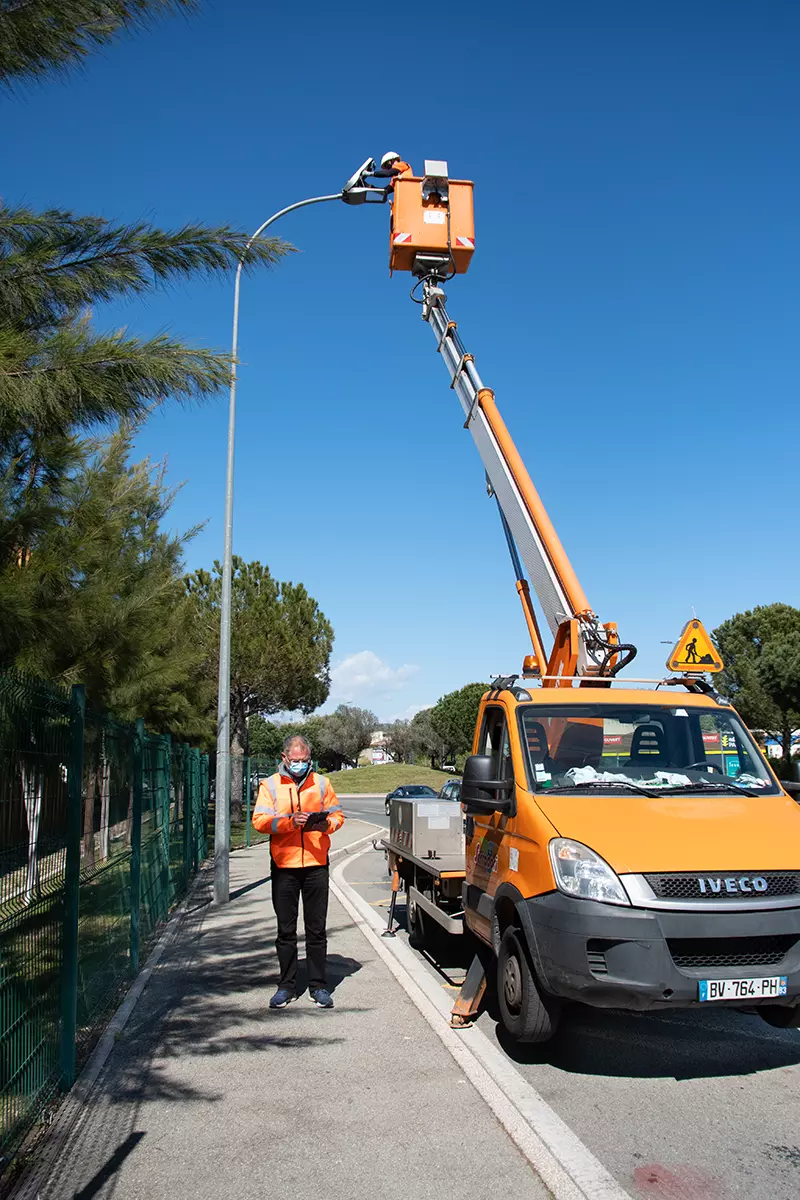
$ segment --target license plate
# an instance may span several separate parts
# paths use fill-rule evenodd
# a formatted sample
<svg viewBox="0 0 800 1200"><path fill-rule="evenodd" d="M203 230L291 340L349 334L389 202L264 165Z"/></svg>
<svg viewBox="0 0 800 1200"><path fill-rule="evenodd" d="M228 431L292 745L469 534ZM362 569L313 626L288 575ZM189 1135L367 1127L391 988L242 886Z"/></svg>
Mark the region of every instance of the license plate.
<svg viewBox="0 0 800 1200"><path fill-rule="evenodd" d="M776 977L712 980L699 981L699 1001L744 1000L783 996L787 995L787 976Z"/></svg>

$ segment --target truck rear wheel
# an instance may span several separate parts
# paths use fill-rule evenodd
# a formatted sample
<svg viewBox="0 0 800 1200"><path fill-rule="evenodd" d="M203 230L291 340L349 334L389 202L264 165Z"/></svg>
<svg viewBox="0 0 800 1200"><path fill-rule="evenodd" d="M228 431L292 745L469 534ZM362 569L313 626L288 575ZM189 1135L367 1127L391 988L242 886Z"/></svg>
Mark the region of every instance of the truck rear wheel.
<svg viewBox="0 0 800 1200"><path fill-rule="evenodd" d="M510 926L502 934L497 961L497 988L498 1002L503 1025L509 1034L518 1042L545 1042L555 1034L560 1015L560 1006L549 998L543 997L538 990L525 949L521 930Z"/></svg>
<svg viewBox="0 0 800 1200"><path fill-rule="evenodd" d="M770 1025L777 1028L800 1028L800 1005L789 1006L767 1005L758 1007L759 1015Z"/></svg>
<svg viewBox="0 0 800 1200"><path fill-rule="evenodd" d="M425 914L410 895L410 884L406 883L406 912L407 926L410 944L416 948L422 949L425 945L428 932Z"/></svg>

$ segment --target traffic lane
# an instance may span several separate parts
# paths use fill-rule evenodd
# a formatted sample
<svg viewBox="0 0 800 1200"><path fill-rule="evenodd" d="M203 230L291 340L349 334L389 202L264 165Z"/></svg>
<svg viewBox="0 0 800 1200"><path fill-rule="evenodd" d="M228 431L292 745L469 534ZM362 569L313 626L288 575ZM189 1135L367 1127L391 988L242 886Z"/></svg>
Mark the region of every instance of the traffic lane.
<svg viewBox="0 0 800 1200"><path fill-rule="evenodd" d="M800 1187L800 1149L797 1124L797 1096L800 1083L800 1040L796 1031L773 1030L758 1017L723 1008L680 1010L658 1014L640 1014L569 1006L556 1039L542 1046L515 1046L497 1023L493 1003L478 1023L486 1034L495 1038L520 1071L627 1189L642 1198L730 1200L768 1196L773 1200L796 1200Z"/></svg>
<svg viewBox="0 0 800 1200"><path fill-rule="evenodd" d="M759 1018L720 1006L642 1014L567 1006L556 1039L542 1046L516 1045L504 1036L491 987L487 1004L477 1023L486 1035L496 1041L520 1072L637 1200L795 1200L800 1193L800 1139L797 1096L800 1085L800 1032L774 1030ZM432 952L418 953L432 975L455 997L472 954L467 939L444 937ZM388 913L391 886L383 852L370 852L349 865L344 876L375 908ZM404 894L400 892L396 908L396 936L406 939Z"/></svg>
<svg viewBox="0 0 800 1200"><path fill-rule="evenodd" d="M385 795L348 795L338 796L345 816L368 820L385 828L389 826L389 819L385 812Z"/></svg>

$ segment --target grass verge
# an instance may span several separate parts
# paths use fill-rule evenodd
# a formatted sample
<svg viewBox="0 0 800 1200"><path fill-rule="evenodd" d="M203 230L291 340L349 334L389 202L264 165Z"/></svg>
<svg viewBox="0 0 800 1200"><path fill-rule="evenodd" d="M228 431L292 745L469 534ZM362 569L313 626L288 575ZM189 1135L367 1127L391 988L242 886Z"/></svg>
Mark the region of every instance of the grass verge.
<svg viewBox="0 0 800 1200"><path fill-rule="evenodd" d="M425 784L439 791L445 782L454 778L453 774L431 769L425 765L391 764L360 767L353 770L334 772L326 775L336 790L344 794L387 793L404 784Z"/></svg>

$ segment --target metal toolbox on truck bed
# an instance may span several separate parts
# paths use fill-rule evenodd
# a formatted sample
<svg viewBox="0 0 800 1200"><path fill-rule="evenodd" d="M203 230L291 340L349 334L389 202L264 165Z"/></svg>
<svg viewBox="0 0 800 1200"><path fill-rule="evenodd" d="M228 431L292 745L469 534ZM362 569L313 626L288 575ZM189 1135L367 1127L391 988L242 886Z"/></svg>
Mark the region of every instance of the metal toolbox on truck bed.
<svg viewBox="0 0 800 1200"><path fill-rule="evenodd" d="M465 841L461 806L452 801L438 800L418 800L395 798L391 801L389 842L399 853L404 851L415 858L437 860L445 857L459 856L463 862L465 851Z"/></svg>

